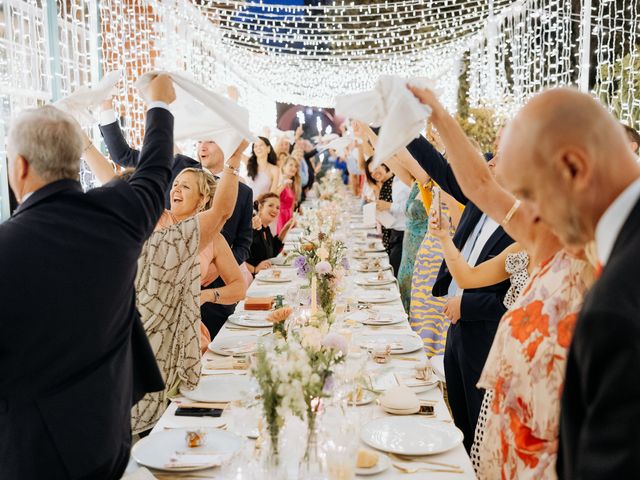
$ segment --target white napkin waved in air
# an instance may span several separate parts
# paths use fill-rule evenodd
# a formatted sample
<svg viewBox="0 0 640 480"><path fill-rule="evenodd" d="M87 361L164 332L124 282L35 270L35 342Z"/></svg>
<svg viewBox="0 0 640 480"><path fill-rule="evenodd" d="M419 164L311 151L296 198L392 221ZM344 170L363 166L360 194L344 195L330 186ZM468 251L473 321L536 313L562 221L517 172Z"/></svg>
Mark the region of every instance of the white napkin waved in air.
<svg viewBox="0 0 640 480"><path fill-rule="evenodd" d="M422 104L407 88L407 84L422 88L432 88L431 82L423 78L413 78L407 79L397 76L384 75L379 77L374 89L370 91L336 97L336 114L361 121L380 128L375 149L373 164L374 168L419 136L420 132L424 129L426 120L431 114L431 108Z"/></svg>
<svg viewBox="0 0 640 480"><path fill-rule="evenodd" d="M346 148L354 141L354 137L348 134L341 137L332 140L322 148L328 149L332 149L336 151L339 156L343 156Z"/></svg>
<svg viewBox="0 0 640 480"><path fill-rule="evenodd" d="M226 159L230 157L244 138L254 141L254 137L249 128L249 114L247 110L226 97L205 88L182 72L167 72L155 71L144 74L137 80L136 85L142 96L146 101L146 91L152 79L160 73L165 73L172 78L177 99L170 105L170 109L174 116L174 141L188 140L214 140L222 150Z"/></svg>
<svg viewBox="0 0 640 480"><path fill-rule="evenodd" d="M53 103L55 107L73 116L82 127L88 127L95 124L96 120L92 114L92 110L97 109L101 102L110 98L115 93L116 85L122 77L122 70L115 70L104 75L100 81L93 85L83 85L69 95Z"/></svg>

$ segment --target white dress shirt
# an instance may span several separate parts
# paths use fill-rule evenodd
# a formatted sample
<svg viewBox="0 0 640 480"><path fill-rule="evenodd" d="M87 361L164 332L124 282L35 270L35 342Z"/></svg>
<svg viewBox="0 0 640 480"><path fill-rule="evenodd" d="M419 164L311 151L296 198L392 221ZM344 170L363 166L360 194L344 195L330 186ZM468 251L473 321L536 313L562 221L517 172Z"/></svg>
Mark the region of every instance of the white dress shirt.
<svg viewBox="0 0 640 480"><path fill-rule="evenodd" d="M390 228L394 230L405 231L406 227L406 216L405 211L407 202L409 198L411 189L395 175L392 184L392 203L389 212L396 218Z"/></svg>
<svg viewBox="0 0 640 480"><path fill-rule="evenodd" d="M595 234L597 253L600 264L604 266L607 262L620 232L632 210L637 203L640 197L640 178L638 178L621 193L608 208L602 216L597 224Z"/></svg>

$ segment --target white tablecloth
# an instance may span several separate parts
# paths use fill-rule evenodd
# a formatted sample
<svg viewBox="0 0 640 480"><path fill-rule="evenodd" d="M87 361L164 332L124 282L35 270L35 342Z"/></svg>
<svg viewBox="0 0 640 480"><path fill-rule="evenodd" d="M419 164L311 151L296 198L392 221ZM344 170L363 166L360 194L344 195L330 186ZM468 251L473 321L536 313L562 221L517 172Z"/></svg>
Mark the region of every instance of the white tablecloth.
<svg viewBox="0 0 640 480"><path fill-rule="evenodd" d="M439 480L466 479L476 479L469 457L461 444L447 452L422 458L425 462L430 460L458 465L465 473L459 474L432 472L420 472L413 474L404 474L392 467L382 473L371 477L376 479L395 479L399 478ZM221 418L178 417L174 415L176 408L184 398L175 398L151 433L152 435L166 428L206 426L214 427L227 423L224 413ZM440 388L417 394L421 398L437 401L435 409L436 417L433 421L452 422L450 414L446 406ZM290 283L275 285L262 283L254 281L246 296L259 296L271 293L275 290L283 294L292 285L297 284L298 279ZM365 326L356 334L370 333L383 334L412 333L408 321L404 321L391 328L372 328ZM375 402L369 405L356 408L368 410L362 416L370 420L379 417L389 416ZM228 322L216 338L251 334L253 332L230 330L227 326L234 327ZM392 361L382 367L407 368L413 364L409 361L396 359L392 357ZM385 310L396 311L402 315L404 311L400 299L394 302L381 305ZM209 474L217 479L222 479L219 468L198 472L198 476ZM399 357L426 358L423 350L409 354L404 354ZM434 359L433 365L438 372L443 373L442 357ZM203 357L203 361L214 359L219 356L211 352L207 352ZM132 460L126 472L131 473L138 468L136 463ZM367 370L373 371L380 366L369 360ZM417 465L407 462L397 462L409 467ZM262 332L268 329L258 329ZM390 286L397 289L397 286Z"/></svg>

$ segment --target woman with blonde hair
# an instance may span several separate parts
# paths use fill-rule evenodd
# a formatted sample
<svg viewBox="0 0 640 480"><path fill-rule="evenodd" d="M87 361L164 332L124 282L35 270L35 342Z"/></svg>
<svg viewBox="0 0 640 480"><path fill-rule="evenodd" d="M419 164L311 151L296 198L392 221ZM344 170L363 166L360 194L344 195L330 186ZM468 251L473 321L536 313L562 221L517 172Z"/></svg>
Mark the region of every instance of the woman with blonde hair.
<svg viewBox="0 0 640 480"><path fill-rule="evenodd" d="M171 208L164 213L155 231L144 245L138 261L138 272L135 280L137 308L165 382L165 391L147 394L132 410L132 433L143 432L153 427L166 408L168 398L178 393L180 388L192 389L196 387L200 377L201 344L200 335L201 327L200 304L206 301L221 303L233 303L243 298L246 291L244 279L228 245L220 232L226 220L232 213L237 195L238 179L235 170L239 164L244 144L232 155L217 186L211 174L204 170L188 168L182 171L175 179L170 192ZM85 151L85 158L101 182L106 183L113 180L115 176L106 159L93 147L89 146ZM219 275L226 284L222 288L201 290L201 285L206 285Z"/></svg>

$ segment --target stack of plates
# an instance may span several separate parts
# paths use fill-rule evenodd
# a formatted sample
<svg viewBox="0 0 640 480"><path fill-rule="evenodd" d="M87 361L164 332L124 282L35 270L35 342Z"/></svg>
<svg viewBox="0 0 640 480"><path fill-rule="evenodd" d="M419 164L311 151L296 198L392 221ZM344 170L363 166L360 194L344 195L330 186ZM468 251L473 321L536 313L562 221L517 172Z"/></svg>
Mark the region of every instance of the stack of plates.
<svg viewBox="0 0 640 480"><path fill-rule="evenodd" d="M401 334L387 334L383 335L362 335L359 339L359 345L363 348L370 350L378 348L387 345L391 348L391 354L402 354L414 352L423 348L423 343L421 338L417 335Z"/></svg>
<svg viewBox="0 0 640 480"><path fill-rule="evenodd" d="M357 301L361 303L386 303L394 301L400 298L399 292L395 289L387 291L381 290L377 290L361 291L357 293Z"/></svg>
<svg viewBox="0 0 640 480"><path fill-rule="evenodd" d="M229 336L225 338L217 338L209 344L208 349L213 352L220 355L227 356L249 354L257 352L259 337L255 335L242 335L240 336Z"/></svg>
<svg viewBox="0 0 640 480"><path fill-rule="evenodd" d="M273 326L272 322L266 319L267 315L271 312L254 312L249 313L237 314L235 313L228 317L228 321L233 324L240 326L255 328L265 328Z"/></svg>
<svg viewBox="0 0 640 480"><path fill-rule="evenodd" d="M258 273L255 278L258 282L271 283L284 283L291 282L294 278L294 271L289 269L285 270L276 270L279 274L279 276L274 275L274 269L266 269L268 270L263 270Z"/></svg>
<svg viewBox="0 0 640 480"><path fill-rule="evenodd" d="M355 278L355 283L363 286L375 286L391 284L395 283L395 278L391 275L385 274L381 279L376 275L361 275Z"/></svg>

